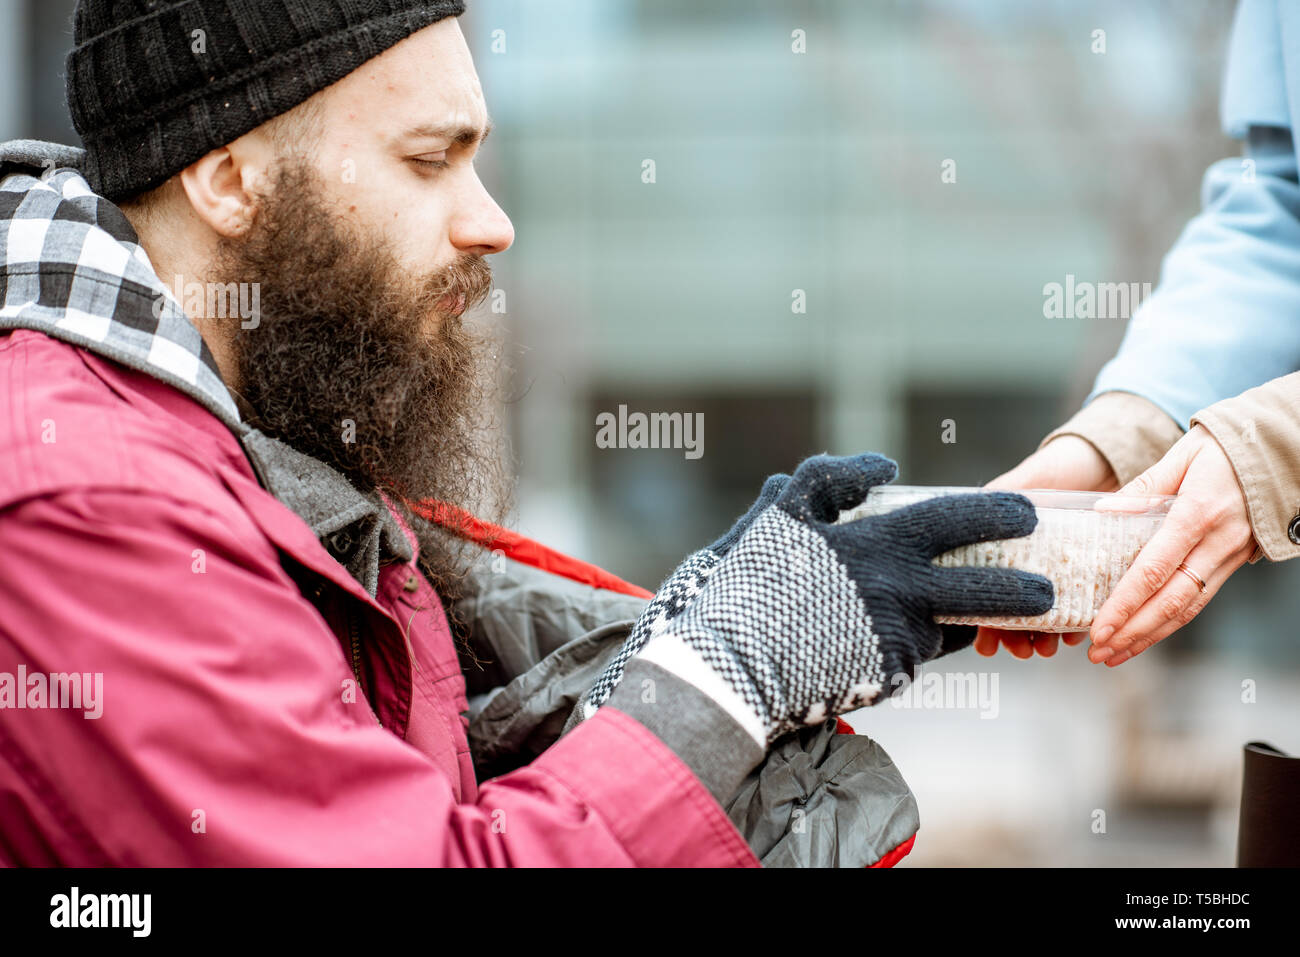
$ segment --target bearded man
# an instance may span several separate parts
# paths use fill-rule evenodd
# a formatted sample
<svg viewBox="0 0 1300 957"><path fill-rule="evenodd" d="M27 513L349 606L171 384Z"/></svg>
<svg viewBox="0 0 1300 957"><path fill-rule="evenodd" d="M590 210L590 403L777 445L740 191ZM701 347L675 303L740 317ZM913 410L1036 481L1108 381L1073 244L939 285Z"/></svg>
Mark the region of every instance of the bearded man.
<svg viewBox="0 0 1300 957"><path fill-rule="evenodd" d="M1035 518L1026 500L1009 492L929 503L843 526L834 519L895 473L882 456L816 457L764 484L754 506L720 540L688 557L655 597L497 527L511 490L480 416L492 378L488 343L461 319L491 288L487 257L512 245L512 224L480 183L472 161L490 131L486 105L458 22L461 0L81 0L67 73L68 103L85 150L23 140L0 145L0 800L0 862L71 865L750 865L764 863L890 864L908 850L917 826L915 801L887 755L869 738L843 733L835 715L885 699L919 663L968 644L972 631L938 628L935 613L1040 614L1053 600L1047 581L1013 572L935 569L929 557L960 543L1029 533ZM94 707L77 707L82 689L97 689Z"/></svg>

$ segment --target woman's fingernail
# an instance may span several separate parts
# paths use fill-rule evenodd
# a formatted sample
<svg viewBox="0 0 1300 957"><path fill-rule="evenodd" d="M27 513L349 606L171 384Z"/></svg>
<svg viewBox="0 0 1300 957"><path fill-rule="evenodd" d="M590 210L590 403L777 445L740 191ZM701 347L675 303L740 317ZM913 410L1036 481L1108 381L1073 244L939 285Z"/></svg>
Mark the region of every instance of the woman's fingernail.
<svg viewBox="0 0 1300 957"><path fill-rule="evenodd" d="M1102 626L1093 637L1093 641L1094 645L1102 645L1113 635L1115 630L1113 626Z"/></svg>
<svg viewBox="0 0 1300 957"><path fill-rule="evenodd" d="M1115 649L1110 647L1093 647L1088 653L1091 660L1095 663L1101 663L1105 661L1115 653Z"/></svg>

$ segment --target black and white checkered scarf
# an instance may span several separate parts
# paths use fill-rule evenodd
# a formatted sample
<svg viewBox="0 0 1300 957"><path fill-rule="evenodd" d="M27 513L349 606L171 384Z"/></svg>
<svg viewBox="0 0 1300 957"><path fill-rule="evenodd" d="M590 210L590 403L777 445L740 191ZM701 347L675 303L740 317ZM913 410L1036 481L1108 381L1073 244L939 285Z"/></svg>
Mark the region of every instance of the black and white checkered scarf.
<svg viewBox="0 0 1300 957"><path fill-rule="evenodd" d="M75 166L51 164L50 160L77 158L71 149L63 157L46 151L43 173L19 162L25 157L16 150L0 155L0 245L5 261L0 274L0 328L32 328L144 371L191 396L238 434L244 431L236 405L196 327L157 275L131 224L116 206L93 192Z"/></svg>

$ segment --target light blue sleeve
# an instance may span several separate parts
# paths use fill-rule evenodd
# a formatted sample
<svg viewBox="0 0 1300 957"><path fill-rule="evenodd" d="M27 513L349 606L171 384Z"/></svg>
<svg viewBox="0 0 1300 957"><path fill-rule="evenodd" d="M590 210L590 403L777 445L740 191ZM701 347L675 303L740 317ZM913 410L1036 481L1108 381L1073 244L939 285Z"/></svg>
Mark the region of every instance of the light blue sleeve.
<svg viewBox="0 0 1300 957"><path fill-rule="evenodd" d="M1237 9L1223 93L1223 123L1226 134L1247 139L1244 157L1223 160L1209 167L1202 187L1202 212L1190 221L1163 263L1158 287L1134 314L1117 355L1100 371L1089 399L1104 391L1119 390L1139 394L1162 408L1186 430L1191 416L1202 408L1300 368L1300 180L1292 134L1276 0L1244 0Z"/></svg>

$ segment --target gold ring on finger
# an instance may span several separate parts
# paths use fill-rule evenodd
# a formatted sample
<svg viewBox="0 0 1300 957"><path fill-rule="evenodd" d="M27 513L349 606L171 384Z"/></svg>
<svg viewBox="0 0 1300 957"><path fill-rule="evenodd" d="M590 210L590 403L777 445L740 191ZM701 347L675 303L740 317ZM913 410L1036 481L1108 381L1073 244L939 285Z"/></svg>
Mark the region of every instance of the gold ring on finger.
<svg viewBox="0 0 1300 957"><path fill-rule="evenodd" d="M1207 585L1204 579L1202 578L1184 562L1179 565L1176 570L1185 574L1198 586L1200 592L1204 593L1207 589Z"/></svg>

